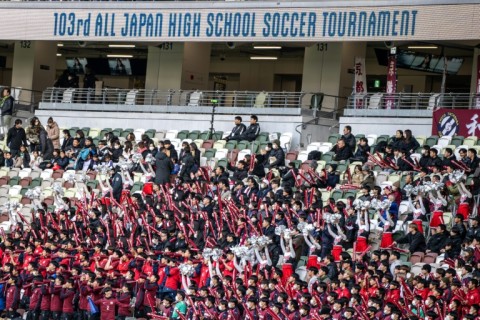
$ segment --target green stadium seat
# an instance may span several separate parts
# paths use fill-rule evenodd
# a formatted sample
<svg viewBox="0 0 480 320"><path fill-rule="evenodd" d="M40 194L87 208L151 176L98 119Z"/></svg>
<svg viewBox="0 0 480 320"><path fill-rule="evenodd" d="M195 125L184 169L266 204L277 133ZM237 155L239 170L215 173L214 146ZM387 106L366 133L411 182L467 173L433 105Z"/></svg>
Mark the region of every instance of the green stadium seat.
<svg viewBox="0 0 480 320"><path fill-rule="evenodd" d="M438 136L431 136L426 139L425 144L430 146L431 147L437 144L438 140Z"/></svg>
<svg viewBox="0 0 480 320"><path fill-rule="evenodd" d="M183 140L188 138L189 131L187 130L183 130L179 132L178 131L177 138L178 139Z"/></svg>
<svg viewBox="0 0 480 320"><path fill-rule="evenodd" d="M231 150L236 149L237 143L237 141L233 140L232 141L228 141L226 145L225 144L225 148L229 150L229 151L233 151Z"/></svg>
<svg viewBox="0 0 480 320"><path fill-rule="evenodd" d="M155 129L149 129L145 131L145 134L151 139L155 137L156 131Z"/></svg>
<svg viewBox="0 0 480 320"><path fill-rule="evenodd" d="M199 131L193 131L188 134L188 139L194 140L199 139L200 133Z"/></svg>
<svg viewBox="0 0 480 320"><path fill-rule="evenodd" d="M40 177L39 177L32 179L32 180L30 184L31 189L32 188L36 187L41 186L43 179Z"/></svg>
<svg viewBox="0 0 480 320"><path fill-rule="evenodd" d="M464 137L462 136L454 136L451 141L450 143L453 145L455 145L457 147L461 145L463 145Z"/></svg>

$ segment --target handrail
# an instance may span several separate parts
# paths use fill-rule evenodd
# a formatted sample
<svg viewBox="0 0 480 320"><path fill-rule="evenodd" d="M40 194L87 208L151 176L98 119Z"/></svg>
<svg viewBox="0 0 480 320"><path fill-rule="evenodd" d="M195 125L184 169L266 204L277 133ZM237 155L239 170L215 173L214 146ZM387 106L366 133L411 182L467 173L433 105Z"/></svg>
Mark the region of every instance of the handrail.
<svg viewBox="0 0 480 320"><path fill-rule="evenodd" d="M199 107L210 107L215 104L218 107L235 107L239 108L244 107L267 108L310 108L314 109L318 106L311 105L312 95L319 95L322 93L302 92L289 92L285 91L277 92L255 91L227 91L171 90L164 91L160 90L134 89L117 89L113 88L93 89L53 88L54 87L45 90L42 94L41 103L88 104L140 105L157 106L176 106ZM328 95L323 95L328 98L323 104L325 107L317 111L326 111L335 112L344 107L344 103L347 103L347 98Z"/></svg>
<svg viewBox="0 0 480 320"><path fill-rule="evenodd" d="M474 108L476 101L480 98L480 94L460 93L400 93L390 94L378 92L380 93L357 94L353 94L348 98L347 109L418 109L435 110L439 108L460 108L467 109Z"/></svg>

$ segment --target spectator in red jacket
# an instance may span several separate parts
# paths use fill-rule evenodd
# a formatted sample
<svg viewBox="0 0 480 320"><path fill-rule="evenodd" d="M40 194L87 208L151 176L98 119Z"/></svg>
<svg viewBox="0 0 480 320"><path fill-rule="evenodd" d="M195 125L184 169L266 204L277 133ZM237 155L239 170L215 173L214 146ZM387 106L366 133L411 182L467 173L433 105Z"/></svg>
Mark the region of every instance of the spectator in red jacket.
<svg viewBox="0 0 480 320"><path fill-rule="evenodd" d="M60 295L60 299L63 300L62 313L62 320L73 320L74 314L73 301L75 293L74 287L74 281L73 279L69 279L62 287L62 289Z"/></svg>
<svg viewBox="0 0 480 320"><path fill-rule="evenodd" d="M6 313L6 317L9 318L14 318L18 315L17 310L20 298L20 282L17 277L12 277L8 279L7 283L10 285L6 291L5 305Z"/></svg>
<svg viewBox="0 0 480 320"><path fill-rule="evenodd" d="M61 298L60 297L61 291L62 293L63 281L63 277L58 276L51 284L49 289L50 299L50 307L49 309L52 315L52 318L56 319L60 318L63 308L63 303Z"/></svg>
<svg viewBox="0 0 480 320"><path fill-rule="evenodd" d="M159 278L157 274L152 274L147 280L144 285L145 287L145 293L143 303L144 309L146 314L150 314L155 307L156 303L156 294L158 290L158 285L157 283Z"/></svg>
<svg viewBox="0 0 480 320"><path fill-rule="evenodd" d="M115 320L116 312L116 307L120 307L124 308L129 307L129 303L121 303L113 296L113 292L111 288L108 287L104 289L104 297L99 299L93 300L94 304L98 305L100 308L101 320Z"/></svg>
<svg viewBox="0 0 480 320"><path fill-rule="evenodd" d="M41 276L38 276L34 278L33 283L33 287L32 294L30 298L28 309L29 313L32 318L30 319L38 319L40 315L40 308L42 299L42 295L43 279Z"/></svg>
<svg viewBox="0 0 480 320"><path fill-rule="evenodd" d="M130 305L132 293L130 291L129 285L128 283L124 283L121 288L121 290L118 294L117 299L120 304L118 308L118 316L119 320L125 320L126 317L130 317L132 313L130 309Z"/></svg>

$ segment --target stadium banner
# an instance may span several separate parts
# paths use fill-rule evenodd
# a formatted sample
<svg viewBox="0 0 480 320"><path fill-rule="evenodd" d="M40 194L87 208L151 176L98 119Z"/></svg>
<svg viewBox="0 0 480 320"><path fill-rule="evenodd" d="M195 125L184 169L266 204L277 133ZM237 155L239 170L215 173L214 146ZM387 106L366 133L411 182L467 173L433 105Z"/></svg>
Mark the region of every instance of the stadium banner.
<svg viewBox="0 0 480 320"><path fill-rule="evenodd" d="M355 109L363 108L364 97L367 93L367 88L365 62L365 58L361 57L355 57L355 72L354 81L355 95L359 97L355 99Z"/></svg>
<svg viewBox="0 0 480 320"><path fill-rule="evenodd" d="M376 6L351 7L279 6L275 8L262 8L259 4L255 6L233 7L226 4L210 4L197 8L162 8L160 4L148 9L132 5L113 6L109 8L77 5L70 7L60 3L56 5L51 3L43 9L40 5L28 8L29 2L21 5L0 6L3 13L0 23L0 35L3 40L102 41L203 41L210 42L233 41L309 41L313 42L320 41L385 41L408 40L480 40L480 29L477 24L480 19L480 5L474 4L440 5Z"/></svg>
<svg viewBox="0 0 480 320"><path fill-rule="evenodd" d="M389 55L388 61L387 72L386 92L385 101L385 108L388 109L394 109L395 107L395 98L391 95L396 93L397 79L397 71L396 66L397 62L397 58L396 54L392 54L394 55Z"/></svg>
<svg viewBox="0 0 480 320"><path fill-rule="evenodd" d="M476 136L480 135L480 110L472 109L439 109L433 112L432 121L432 135L445 136L451 136L458 135L467 137L468 136Z"/></svg>

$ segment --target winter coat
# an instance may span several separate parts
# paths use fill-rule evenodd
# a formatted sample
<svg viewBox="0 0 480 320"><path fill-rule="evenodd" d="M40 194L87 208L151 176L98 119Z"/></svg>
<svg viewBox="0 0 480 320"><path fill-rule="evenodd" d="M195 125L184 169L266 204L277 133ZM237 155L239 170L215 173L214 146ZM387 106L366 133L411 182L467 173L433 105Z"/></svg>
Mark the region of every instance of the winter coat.
<svg viewBox="0 0 480 320"><path fill-rule="evenodd" d="M170 173L173 169L173 162L167 156L164 152L158 152L155 157L156 161L155 166L156 166L155 177L155 183L157 184L161 184L163 185L170 182Z"/></svg>
<svg viewBox="0 0 480 320"><path fill-rule="evenodd" d="M55 122L54 122L51 124L46 126L46 129L48 136L52 141L54 149L59 149L60 147L60 132L58 124Z"/></svg>

